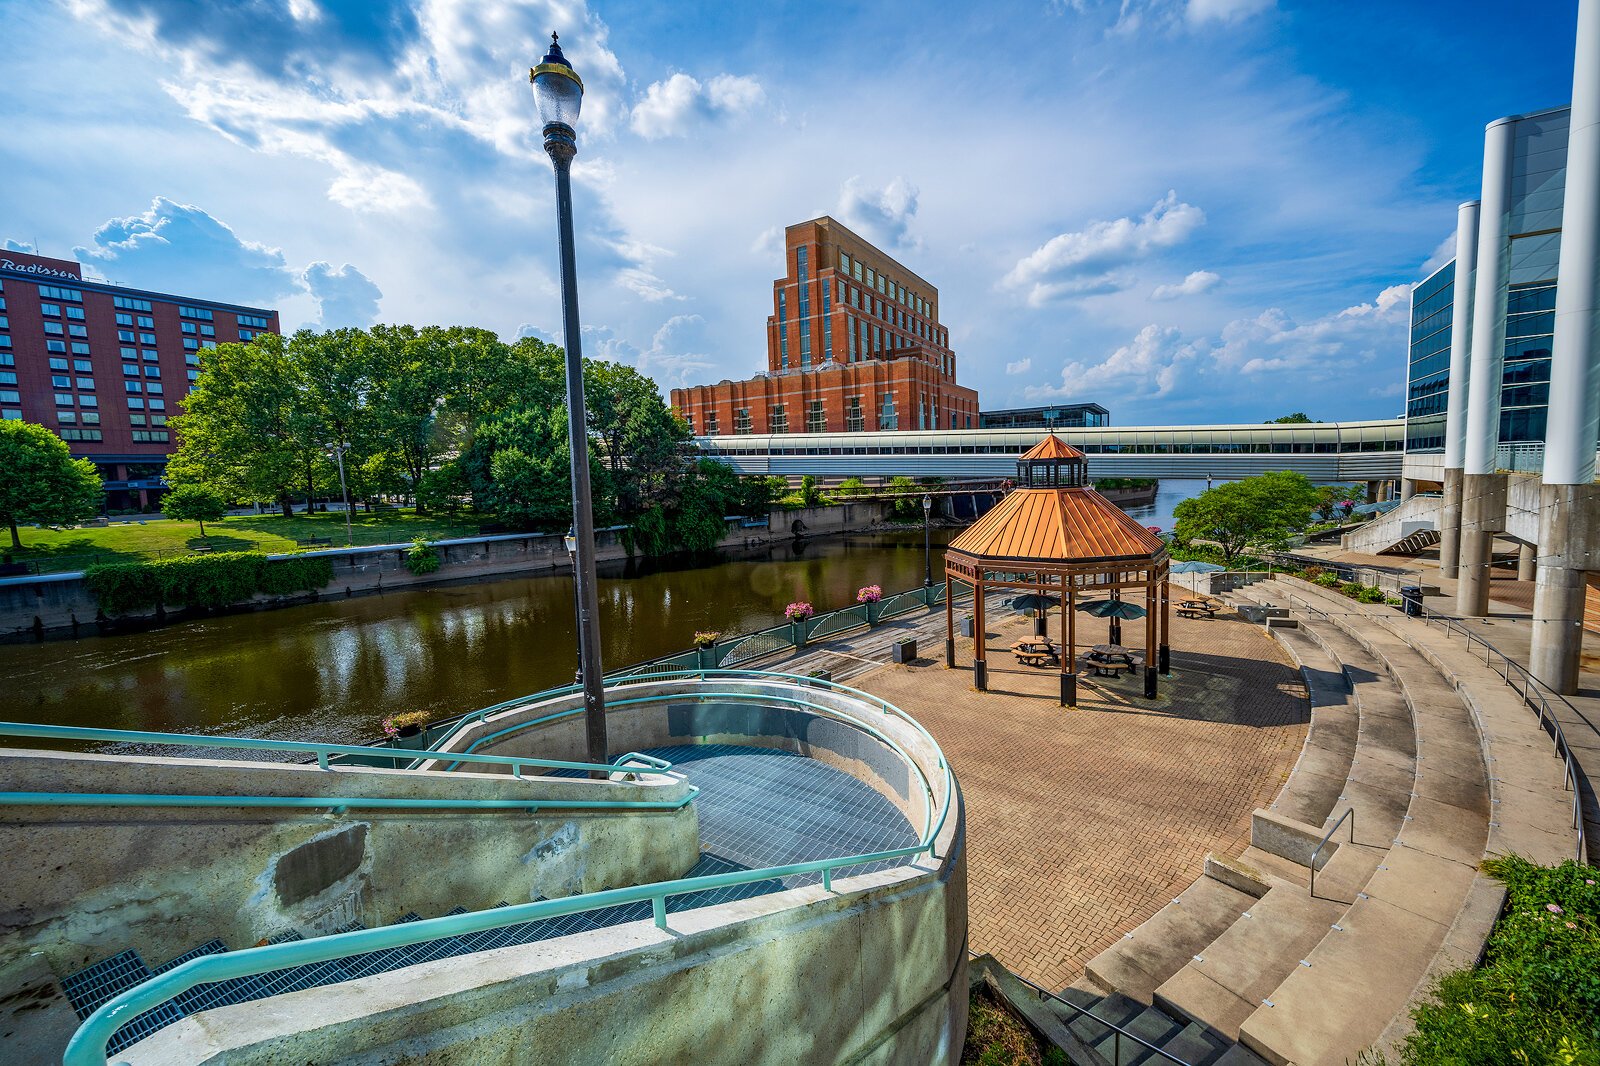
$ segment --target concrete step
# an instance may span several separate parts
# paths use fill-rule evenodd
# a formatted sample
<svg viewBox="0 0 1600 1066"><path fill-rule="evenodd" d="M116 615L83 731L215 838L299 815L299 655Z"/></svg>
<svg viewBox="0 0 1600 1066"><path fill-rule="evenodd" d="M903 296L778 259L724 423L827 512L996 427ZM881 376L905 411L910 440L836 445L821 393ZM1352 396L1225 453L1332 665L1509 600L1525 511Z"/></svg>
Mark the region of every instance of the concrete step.
<svg viewBox="0 0 1600 1066"><path fill-rule="evenodd" d="M1343 903L1314 898L1300 885L1284 883L1271 889L1224 932L1155 990L1154 1003L1168 1012L1205 1025L1235 1040L1241 1025L1263 1001L1308 955L1346 908Z"/></svg>
<svg viewBox="0 0 1600 1066"><path fill-rule="evenodd" d="M1311 706L1311 720L1303 750L1286 783L1271 806L1287 816L1313 824L1322 822L1335 806L1353 759L1358 729L1357 706L1347 678L1339 665L1315 639L1300 629L1274 630L1279 642L1299 664L1308 689Z"/></svg>
<svg viewBox="0 0 1600 1066"><path fill-rule="evenodd" d="M1098 985L1146 1005L1152 1003L1153 991L1224 931L1256 901L1256 897L1203 875L1152 917L1088 963L1087 974Z"/></svg>

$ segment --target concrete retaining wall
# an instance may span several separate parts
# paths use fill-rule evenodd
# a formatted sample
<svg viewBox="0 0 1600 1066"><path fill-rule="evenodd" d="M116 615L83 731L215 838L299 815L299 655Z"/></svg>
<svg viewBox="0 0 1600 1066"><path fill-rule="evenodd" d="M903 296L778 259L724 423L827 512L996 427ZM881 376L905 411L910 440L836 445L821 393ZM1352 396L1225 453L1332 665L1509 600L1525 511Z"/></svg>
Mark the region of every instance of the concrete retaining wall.
<svg viewBox="0 0 1600 1066"><path fill-rule="evenodd" d="M405 568L405 554L410 544L331 549L302 553L307 556L327 558L333 566L333 579L320 595L340 595L441 583L459 579L544 570L567 570L570 564L562 536L551 534L515 534L435 541L441 564L438 572L418 577ZM97 604L85 588L81 571L66 573L0 579L0 636L69 630L88 634L96 631ZM796 535L813 536L873 528L882 522L889 504L869 501L771 513L765 526L747 527L735 519L718 547L725 549L752 547L793 539ZM618 529L600 531L597 537L597 559L602 562L625 560L629 557ZM304 601L304 596L276 597L256 596L251 603L262 608Z"/></svg>
<svg viewBox="0 0 1600 1066"><path fill-rule="evenodd" d="M576 812L379 810L351 807L346 812L225 808L0 808L0 847L8 871L0 883L0 966L28 951L42 952L58 976L131 946L153 965L215 936L240 948L292 927L310 935L357 919L371 925L390 923L409 909L431 918L457 905L479 910L503 900L515 903L683 876L699 858L698 817L693 803L675 812L598 815ZM0 777L12 791L488 799L679 799L687 792L683 782L655 775L637 784L352 768L323 771L311 766L24 751L0 753Z"/></svg>

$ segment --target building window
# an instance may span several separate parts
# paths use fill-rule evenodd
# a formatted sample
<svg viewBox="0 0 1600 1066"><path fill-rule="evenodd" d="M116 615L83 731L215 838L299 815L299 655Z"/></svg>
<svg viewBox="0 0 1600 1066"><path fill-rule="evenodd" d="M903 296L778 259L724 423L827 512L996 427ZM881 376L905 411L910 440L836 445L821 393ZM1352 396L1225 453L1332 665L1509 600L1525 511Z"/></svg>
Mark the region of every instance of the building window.
<svg viewBox="0 0 1600 1066"><path fill-rule="evenodd" d="M63 324L56 322L47 322L43 323L43 331L48 335L60 336L64 335L65 330Z"/></svg>
<svg viewBox="0 0 1600 1066"><path fill-rule="evenodd" d="M158 365L148 365L143 368L145 378L160 378L162 374Z"/></svg>
<svg viewBox="0 0 1600 1066"><path fill-rule="evenodd" d="M76 387L81 390L93 391L95 387L94 380L89 377L78 377L74 379Z"/></svg>
<svg viewBox="0 0 1600 1066"><path fill-rule="evenodd" d="M61 317L61 306L53 303L41 303L40 308L42 316L51 317Z"/></svg>
<svg viewBox="0 0 1600 1066"><path fill-rule="evenodd" d="M144 390L142 382L136 381L125 381L125 391L129 393L140 393Z"/></svg>
<svg viewBox="0 0 1600 1066"><path fill-rule="evenodd" d="M258 329L267 329L269 324L268 319L264 316L258 316L241 314L236 316L238 324L242 327L246 326Z"/></svg>
<svg viewBox="0 0 1600 1066"><path fill-rule="evenodd" d="M185 350L197 350L200 346L198 338L185 337L181 339Z"/></svg>
<svg viewBox="0 0 1600 1066"><path fill-rule="evenodd" d="M811 338L811 332L808 325L803 325L800 334L800 348L801 368L810 367L812 361Z"/></svg>
<svg viewBox="0 0 1600 1066"><path fill-rule="evenodd" d="M863 280L863 268L860 261L856 260L853 264L852 273L852 277L859 282Z"/></svg>
<svg viewBox="0 0 1600 1066"><path fill-rule="evenodd" d="M98 407L98 397L91 395L82 395L78 397L78 403L80 407Z"/></svg>
<svg viewBox="0 0 1600 1066"><path fill-rule="evenodd" d="M895 400L892 392L885 392L882 397L878 421L878 430L898 430L898 418Z"/></svg>
<svg viewBox="0 0 1600 1066"><path fill-rule="evenodd" d="M797 280L802 283L806 282L808 269L808 247L802 246L796 250L797 276Z"/></svg>
<svg viewBox="0 0 1600 1066"><path fill-rule="evenodd" d="M846 318L847 327L846 331L847 335L847 362L855 362L857 358L857 349L855 327L855 319L848 315Z"/></svg>
<svg viewBox="0 0 1600 1066"><path fill-rule="evenodd" d="M40 285L39 291L40 298L46 300L58 300L77 303L82 303L82 294L79 290Z"/></svg>
<svg viewBox="0 0 1600 1066"><path fill-rule="evenodd" d="M839 266L842 273L848 275L851 270L851 257L841 251L839 254Z"/></svg>
<svg viewBox="0 0 1600 1066"><path fill-rule="evenodd" d="M710 436L715 436L719 434L718 416L715 410L705 412L705 435Z"/></svg>
<svg viewBox="0 0 1600 1066"><path fill-rule="evenodd" d="M137 364L122 364L122 372L125 377L138 377L139 373L139 368Z"/></svg>
<svg viewBox="0 0 1600 1066"><path fill-rule="evenodd" d="M20 392L9 390L0 390L0 403L11 404L20 404ZM7 417L12 417L12 412L6 412ZM21 417L19 412L16 417Z"/></svg>
<svg viewBox="0 0 1600 1066"><path fill-rule="evenodd" d="M46 340L46 347L47 351L53 353L65 353L67 350L65 342L56 340Z"/></svg>
<svg viewBox="0 0 1600 1066"><path fill-rule="evenodd" d="M59 424L75 424L77 420L77 412L70 410L59 410L56 415Z"/></svg>
<svg viewBox="0 0 1600 1066"><path fill-rule="evenodd" d="M254 339L256 335L255 333L249 330L240 329L239 332L239 338L241 342L248 342Z"/></svg>
<svg viewBox="0 0 1600 1066"><path fill-rule="evenodd" d="M861 396L857 395L849 397L845 418L845 430L851 432L860 432L864 430L865 424Z"/></svg>
<svg viewBox="0 0 1600 1066"><path fill-rule="evenodd" d="M198 328L196 323L184 321L180 323L180 327L182 334L191 335L197 334ZM119 316L121 318L126 316Z"/></svg>
<svg viewBox="0 0 1600 1066"><path fill-rule="evenodd" d="M734 434L750 434L752 430L752 422L749 408L737 408L735 412Z"/></svg>
<svg viewBox="0 0 1600 1066"><path fill-rule="evenodd" d="M17 374L13 371L0 371L0 385L12 386L16 386L18 382Z"/></svg>
<svg viewBox="0 0 1600 1066"><path fill-rule="evenodd" d="M831 317L825 313L823 319L824 361L829 362L833 362L833 347L831 325Z"/></svg>
<svg viewBox="0 0 1600 1066"><path fill-rule="evenodd" d="M141 353L143 359L148 362L154 362L158 360L158 351L151 349L144 349Z"/></svg>
<svg viewBox="0 0 1600 1066"><path fill-rule="evenodd" d="M214 316L212 311L208 309L185 306L180 306L179 313L181 317L198 319L205 321L212 321Z"/></svg>
<svg viewBox="0 0 1600 1066"><path fill-rule="evenodd" d="M73 396L69 393L56 393L54 396L54 402L57 407L72 407L74 404Z"/></svg>
<svg viewBox="0 0 1600 1066"><path fill-rule="evenodd" d="M127 398L127 407L131 410L140 410L144 409L144 401L142 397L133 397L131 396Z"/></svg>
<svg viewBox="0 0 1600 1066"><path fill-rule="evenodd" d="M150 301L118 296L113 298L114 307L120 310L151 312L152 308Z"/></svg>
<svg viewBox="0 0 1600 1066"><path fill-rule="evenodd" d="M769 409L769 420L770 432L774 434L788 433L788 424L786 404L774 404Z"/></svg>
<svg viewBox="0 0 1600 1066"><path fill-rule="evenodd" d="M822 400L813 400L808 402L806 421L806 432L825 432L827 427L825 414Z"/></svg>
<svg viewBox="0 0 1600 1066"><path fill-rule="evenodd" d="M71 387L71 380L69 376L65 374L51 376L52 388L65 389Z"/></svg>

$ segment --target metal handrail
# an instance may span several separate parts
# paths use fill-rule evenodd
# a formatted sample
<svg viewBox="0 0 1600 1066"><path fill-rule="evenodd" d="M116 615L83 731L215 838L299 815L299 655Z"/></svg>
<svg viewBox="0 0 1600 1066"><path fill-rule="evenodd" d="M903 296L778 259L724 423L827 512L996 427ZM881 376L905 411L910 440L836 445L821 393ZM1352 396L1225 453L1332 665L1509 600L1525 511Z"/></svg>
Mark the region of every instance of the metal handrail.
<svg viewBox="0 0 1600 1066"><path fill-rule="evenodd" d="M1194 1066L1186 1060L1180 1058L1114 1023L1101 1018L1088 1009L1063 998L1021 975L1008 970L1008 975L1035 991L1042 1000L1047 999L1063 1005L1094 1022L1111 1030L1113 1034L1113 1063L1121 1064L1120 1044L1123 1038L1133 1041L1140 1047L1154 1053L1175 1066ZM979 957L978 953L969 948L967 953L974 958Z"/></svg>
<svg viewBox="0 0 1600 1066"><path fill-rule="evenodd" d="M590 801L555 798L526 799L454 799L363 797L288 796L111 793L0 792L0 806L72 806L103 807L132 806L149 807L304 808L342 810L353 808L389 809L500 810L523 810L534 812L550 809L573 810L679 810L693 800L699 789L693 785L682 799L655 801Z"/></svg>
<svg viewBox="0 0 1600 1066"><path fill-rule="evenodd" d="M5 722L0 722L0 736L8 736L192 747L222 747L252 750L284 751L315 755L319 769L330 770L329 757L333 755L371 755L382 750L363 745L308 743L243 737L233 737ZM521 767L615 772L617 764L553 760L516 756L471 755L462 757L462 761L511 767L513 776L521 778ZM630 761L641 762L657 771L669 770L672 764L666 760L636 752L617 757L617 762ZM396 754L397 761L407 756ZM392 749L398 752L414 749Z"/></svg>
<svg viewBox="0 0 1600 1066"><path fill-rule="evenodd" d="M1580 863L1586 858L1586 836L1582 821L1581 793L1578 787L1578 768L1562 726L1550 711L1550 696L1564 704L1579 717L1584 717L1565 697L1551 689L1524 667L1488 641L1465 628L1458 617L1442 614L1418 602L1418 608L1427 627L1436 619L1442 624L1447 637L1457 630L1466 638L1469 650L1474 640L1486 649L1485 664L1493 669L1492 656L1498 656L1508 669L1495 671L1539 718L1541 726L1550 728L1555 754L1563 761L1563 790L1573 792L1573 827L1577 835L1575 857ZM1290 601L1331 620L1330 613L1288 590L1283 595ZM1513 669L1523 680L1522 688L1518 688L1509 675Z"/></svg>
<svg viewBox="0 0 1600 1066"><path fill-rule="evenodd" d="M823 891L832 891L833 872L873 862L922 855L937 859L936 842L944 828L954 797L954 779L942 750L922 726L903 711L877 696L868 697L886 713L900 716L929 741L942 776L944 802L916 846L751 870L735 871L610 890L308 939L294 942L250 948L193 959L116 995L91 1014L72 1036L63 1057L63 1066L106 1066L106 1044L124 1023L197 985L449 937L648 900L656 927L666 929L666 900L672 896L810 873L822 873ZM931 804L935 789L920 765L896 745L895 749L923 781L926 796ZM790 675L765 675L740 671L753 676L817 685L818 680ZM817 710L850 718L844 710L792 698ZM437 760L454 753L426 752L428 758ZM862 728L881 736L868 723L857 721ZM695 671L678 671L676 676L695 676Z"/></svg>
<svg viewBox="0 0 1600 1066"><path fill-rule="evenodd" d="M1312 850L1310 860L1310 879L1309 892L1311 896L1315 897L1315 884L1317 869L1317 861L1323 848L1327 845L1333 834L1346 819L1350 820L1349 842L1354 845L1355 811L1353 806L1348 808L1330 828L1316 847Z"/></svg>

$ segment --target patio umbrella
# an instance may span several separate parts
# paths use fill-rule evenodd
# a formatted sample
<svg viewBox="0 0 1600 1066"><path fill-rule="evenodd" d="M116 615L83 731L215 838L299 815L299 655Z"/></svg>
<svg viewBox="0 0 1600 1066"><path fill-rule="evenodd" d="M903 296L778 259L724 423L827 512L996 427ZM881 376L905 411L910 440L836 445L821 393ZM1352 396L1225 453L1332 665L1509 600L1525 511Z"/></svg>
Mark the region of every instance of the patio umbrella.
<svg viewBox="0 0 1600 1066"><path fill-rule="evenodd" d="M1218 564L1200 561L1183 561L1171 565L1170 573L1210 573L1224 571L1226 568Z"/></svg>
<svg viewBox="0 0 1600 1066"><path fill-rule="evenodd" d="M1013 597L1007 604L1018 612L1035 611L1035 635L1045 636L1045 613L1048 609L1059 605L1059 598L1034 592Z"/></svg>
<svg viewBox="0 0 1600 1066"><path fill-rule="evenodd" d="M1118 598L1104 600L1090 601L1078 605L1077 609L1093 616L1110 619L1109 639L1112 644L1121 644L1121 620L1142 618L1147 614L1146 609Z"/></svg>

